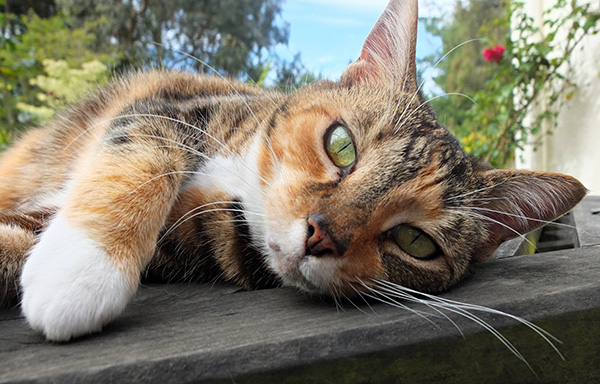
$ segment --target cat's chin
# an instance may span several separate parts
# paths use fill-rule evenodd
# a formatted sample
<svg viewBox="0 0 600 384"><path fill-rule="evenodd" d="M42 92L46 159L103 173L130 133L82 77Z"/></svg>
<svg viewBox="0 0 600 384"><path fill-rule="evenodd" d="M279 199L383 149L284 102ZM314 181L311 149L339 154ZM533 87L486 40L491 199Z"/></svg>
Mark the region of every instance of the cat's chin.
<svg viewBox="0 0 600 384"><path fill-rule="evenodd" d="M295 254L289 254L282 252L281 247L270 240L270 246L271 250L269 260L269 266L273 272L277 274L286 286L293 286L309 292L318 292L317 287L313 286L313 284L307 281L302 275L300 267L302 263L303 255L299 253Z"/></svg>
<svg viewBox="0 0 600 384"><path fill-rule="evenodd" d="M301 251L293 252L286 252L282 251L282 247L270 239L269 244L270 251L269 264L272 271L278 275L286 286L293 286L309 293L331 295L332 283L338 280L336 273L338 266L333 258L306 255L303 247Z"/></svg>

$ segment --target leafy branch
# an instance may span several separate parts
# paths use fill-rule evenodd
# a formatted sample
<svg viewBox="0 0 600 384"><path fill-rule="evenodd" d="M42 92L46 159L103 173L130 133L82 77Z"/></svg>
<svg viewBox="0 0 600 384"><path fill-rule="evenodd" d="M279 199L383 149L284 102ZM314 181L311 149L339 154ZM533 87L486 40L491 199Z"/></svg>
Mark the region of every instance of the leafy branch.
<svg viewBox="0 0 600 384"><path fill-rule="evenodd" d="M493 21L494 26L511 26L512 32L507 35L503 46L505 50L499 57L486 50L484 56L490 65L496 65L496 69L484 89L474 93L473 98L476 102L467 112L463 125L468 126L471 133L462 139L463 144L468 152L497 167L504 167L513 163L515 149L522 148L531 136L540 132L545 122L555 123L560 103L571 98L576 85L571 78L570 61L573 52L587 35L599 33L600 13L591 11L590 4L579 5L576 0L559 0L543 13L541 27L536 26L534 19L524 13L524 2L511 2L507 4L506 17ZM492 54L490 61L486 56Z"/></svg>

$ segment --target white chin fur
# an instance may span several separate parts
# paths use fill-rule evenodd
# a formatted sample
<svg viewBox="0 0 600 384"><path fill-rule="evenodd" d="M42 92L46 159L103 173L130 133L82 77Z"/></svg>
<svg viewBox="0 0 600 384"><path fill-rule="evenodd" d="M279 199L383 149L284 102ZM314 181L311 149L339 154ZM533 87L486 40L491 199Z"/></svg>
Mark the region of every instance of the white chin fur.
<svg viewBox="0 0 600 384"><path fill-rule="evenodd" d="M23 292L22 303L22 311L31 327L44 333L49 340L58 341L67 341L71 338L101 330L102 326L115 318L122 312L137 288L137 282L131 282L123 272L111 261L106 253L79 229L71 228L63 217L59 214L41 236L39 243L32 249L23 269L21 277L21 284Z"/></svg>

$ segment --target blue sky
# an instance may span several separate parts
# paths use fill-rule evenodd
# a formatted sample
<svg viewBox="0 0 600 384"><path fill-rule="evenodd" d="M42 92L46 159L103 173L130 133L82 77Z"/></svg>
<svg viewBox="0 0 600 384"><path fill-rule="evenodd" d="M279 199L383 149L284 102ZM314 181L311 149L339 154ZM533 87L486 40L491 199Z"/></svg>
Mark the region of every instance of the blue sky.
<svg viewBox="0 0 600 384"><path fill-rule="evenodd" d="M284 20L290 23L290 35L288 47L278 47L277 53L284 58L291 59L297 52L301 53L302 61L310 71L321 74L326 78L337 80L348 64L359 56L362 43L373 25L387 4L387 0L288 0L284 3L282 16ZM427 34L422 25L419 25L417 47L417 57L422 57L436 51L441 51L441 41L437 38ZM425 15L438 9L440 1L433 9L426 4L420 4L420 14ZM447 4L452 1L444 0Z"/></svg>

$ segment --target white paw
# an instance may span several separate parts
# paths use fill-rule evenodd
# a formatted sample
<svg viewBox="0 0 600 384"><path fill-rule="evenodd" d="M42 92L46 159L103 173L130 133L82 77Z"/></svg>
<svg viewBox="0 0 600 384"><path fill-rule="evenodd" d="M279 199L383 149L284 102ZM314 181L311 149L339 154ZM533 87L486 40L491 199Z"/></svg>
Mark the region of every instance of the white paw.
<svg viewBox="0 0 600 384"><path fill-rule="evenodd" d="M90 239L86 235L82 230L71 228L59 214L41 236L39 243L33 248L24 266L21 278L21 285L23 290L22 310L31 327L44 333L49 340L58 341L67 341L71 338L101 330L102 326L115 318L122 312L137 288L137 281L133 281L110 260L106 253Z"/></svg>

